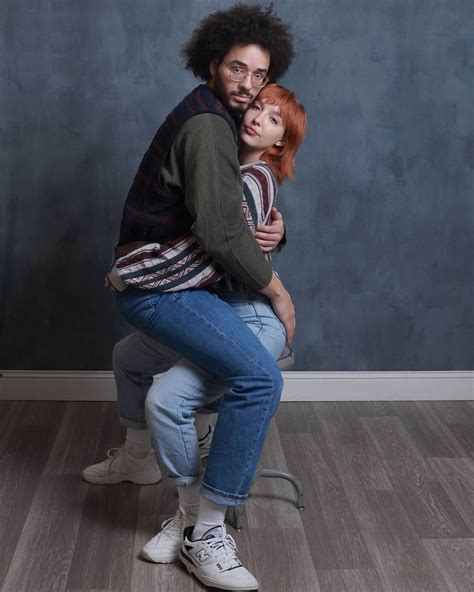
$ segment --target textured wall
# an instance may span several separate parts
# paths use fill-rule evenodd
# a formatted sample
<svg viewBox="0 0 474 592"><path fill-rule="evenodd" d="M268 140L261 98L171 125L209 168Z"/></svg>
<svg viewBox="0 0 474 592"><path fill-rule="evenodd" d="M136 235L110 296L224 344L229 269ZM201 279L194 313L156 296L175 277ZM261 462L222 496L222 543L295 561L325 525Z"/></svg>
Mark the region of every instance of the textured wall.
<svg viewBox="0 0 474 592"><path fill-rule="evenodd" d="M288 225L289 243L275 263L296 301L299 324L295 344L299 370L459 370L473 368L472 174L474 155L472 91L472 5L470 0L281 0L275 3L280 15L293 25L299 57L283 82L298 92L310 116L309 136L299 155L296 179L283 188L280 205ZM129 330L114 311L102 280L117 233L123 201L143 152L165 114L196 82L180 65L178 50L202 15L233 2L149 0L2 0L0 19L0 176L1 367L11 369L109 369L112 343Z"/></svg>

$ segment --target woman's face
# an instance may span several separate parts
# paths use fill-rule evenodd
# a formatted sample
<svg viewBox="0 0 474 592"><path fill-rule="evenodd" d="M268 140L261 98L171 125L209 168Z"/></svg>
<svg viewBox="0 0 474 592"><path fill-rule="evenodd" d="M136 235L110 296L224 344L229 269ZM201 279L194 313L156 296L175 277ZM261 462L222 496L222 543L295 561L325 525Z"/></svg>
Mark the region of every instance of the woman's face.
<svg viewBox="0 0 474 592"><path fill-rule="evenodd" d="M264 151L276 144L280 146L285 130L280 114L280 107L265 103L257 98L250 106L243 117L239 132L240 141L248 147L258 150Z"/></svg>

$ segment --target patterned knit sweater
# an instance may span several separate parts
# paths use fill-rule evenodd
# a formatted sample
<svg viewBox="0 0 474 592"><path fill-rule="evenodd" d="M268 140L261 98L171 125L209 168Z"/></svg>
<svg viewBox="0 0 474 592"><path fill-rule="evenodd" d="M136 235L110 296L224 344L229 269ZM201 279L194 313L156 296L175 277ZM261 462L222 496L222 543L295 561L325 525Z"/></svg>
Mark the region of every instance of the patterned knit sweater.
<svg viewBox="0 0 474 592"><path fill-rule="evenodd" d="M157 289L161 291L175 291L193 288L211 287L215 289L237 290L242 288L241 284L228 274L199 247L191 231L177 243L164 249L160 244L150 243L117 260L117 268L124 283L141 289ZM243 189L242 209L250 229L254 234L259 225L269 223L271 219L271 209L275 204L277 185L274 175L264 160L241 166ZM265 253L266 258L271 261L270 253Z"/></svg>

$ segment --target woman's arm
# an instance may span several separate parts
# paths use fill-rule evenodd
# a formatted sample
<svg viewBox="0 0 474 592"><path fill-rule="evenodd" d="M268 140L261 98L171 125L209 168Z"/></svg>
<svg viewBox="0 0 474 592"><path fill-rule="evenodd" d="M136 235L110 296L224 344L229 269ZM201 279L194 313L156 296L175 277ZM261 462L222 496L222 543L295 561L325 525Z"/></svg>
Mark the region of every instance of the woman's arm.
<svg viewBox="0 0 474 592"><path fill-rule="evenodd" d="M275 204L277 184L268 166L258 163L243 167L244 196L247 203L247 210L253 213L252 218L253 226L261 226L262 222L270 219ZM295 309L290 295L277 275L273 273L270 281L260 292L270 298L274 312L285 326L288 343L293 340L295 329ZM272 227L268 224L267 229Z"/></svg>

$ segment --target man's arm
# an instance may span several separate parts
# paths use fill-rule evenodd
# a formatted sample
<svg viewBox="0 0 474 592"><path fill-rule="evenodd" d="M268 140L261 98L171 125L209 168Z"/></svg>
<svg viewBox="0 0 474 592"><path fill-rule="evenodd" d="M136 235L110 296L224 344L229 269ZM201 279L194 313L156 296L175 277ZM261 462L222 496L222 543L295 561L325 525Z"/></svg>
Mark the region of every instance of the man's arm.
<svg viewBox="0 0 474 592"><path fill-rule="evenodd" d="M236 146L230 127L224 119L214 114L203 114L190 119L184 127L183 132L177 139L177 149L183 166L184 176L185 203L195 221L192 230L199 245L229 273L243 283L251 290L260 290L272 281L272 270L249 228L242 209L242 184Z"/></svg>
<svg viewBox="0 0 474 592"><path fill-rule="evenodd" d="M177 140L177 148L184 171L184 189L186 206L195 220L192 230L199 245L227 271L251 290L259 291L269 297L275 312L285 326L288 342L292 341L295 330L295 310L290 296L280 280L272 271L270 264L261 250L249 228L242 209L242 185L236 145L227 122L217 115L205 114L191 118L186 124L186 128Z"/></svg>

